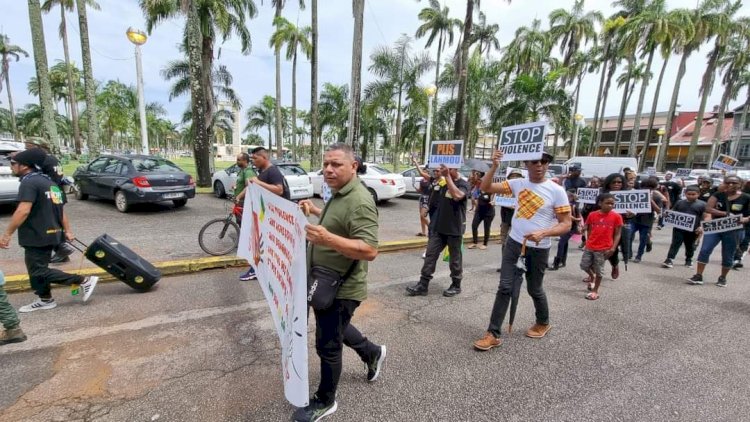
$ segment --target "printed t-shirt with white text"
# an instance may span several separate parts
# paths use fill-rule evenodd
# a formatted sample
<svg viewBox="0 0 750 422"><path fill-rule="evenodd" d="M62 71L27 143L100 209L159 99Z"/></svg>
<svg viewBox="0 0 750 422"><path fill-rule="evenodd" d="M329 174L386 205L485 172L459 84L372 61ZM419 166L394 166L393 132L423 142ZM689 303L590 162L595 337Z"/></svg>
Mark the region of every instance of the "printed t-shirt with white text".
<svg viewBox="0 0 750 422"><path fill-rule="evenodd" d="M512 179L502 182L503 190L510 190L517 199L517 206L512 220L510 237L521 244L526 235L538 230L551 228L558 223L557 214L571 213L571 209L567 195L563 188L550 180L539 183L533 183L526 179ZM527 247L547 249L551 247L551 242L550 238L544 238L537 244L533 242L528 242Z"/></svg>

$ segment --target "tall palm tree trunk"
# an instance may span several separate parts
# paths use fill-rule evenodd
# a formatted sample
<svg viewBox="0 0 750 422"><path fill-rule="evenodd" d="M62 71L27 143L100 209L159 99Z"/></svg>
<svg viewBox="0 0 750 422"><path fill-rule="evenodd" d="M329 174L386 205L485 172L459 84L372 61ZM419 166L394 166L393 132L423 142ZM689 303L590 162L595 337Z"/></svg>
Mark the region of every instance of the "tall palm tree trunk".
<svg viewBox="0 0 750 422"><path fill-rule="evenodd" d="M732 92L734 89L734 81L730 80L725 86L725 89L722 96L717 115L717 120L715 132L712 141L712 153L709 159L709 165L711 164L719 152L719 148L721 144L723 135L724 114Z"/></svg>
<svg viewBox="0 0 750 422"><path fill-rule="evenodd" d="M32 40L37 79L39 86L39 93L42 118L42 133L45 138L53 144L59 146L59 140L54 119L54 108L50 83L48 73L48 66L45 41L39 0L29 0L28 4L30 24L32 35Z"/></svg>
<svg viewBox="0 0 750 422"><path fill-rule="evenodd" d="M700 132L702 128L702 121L704 116L708 98L714 82L714 75L719 54L719 49L715 46L709 56L707 67L702 79L701 90L702 95L699 107L694 130L689 149L687 159L687 166L692 168L700 137ZM711 162L707 162L707 167L710 167Z"/></svg>
<svg viewBox="0 0 750 422"><path fill-rule="evenodd" d="M658 106L659 97L665 71L671 55L668 55L665 59L661 68L656 87L650 115L645 137L643 151L643 158L639 163L639 171L643 171L647 158L648 153L650 146L651 135L655 118L655 114Z"/></svg>
<svg viewBox="0 0 750 422"><path fill-rule="evenodd" d="M633 128L631 132L629 151L629 155L633 156L637 156L637 145L640 134L640 121L644 104L646 92L651 77L650 73L656 48L652 48L649 53L646 66L644 77L641 83L641 87L635 115ZM644 151L644 159L640 162L645 162L645 148Z"/></svg>
<svg viewBox="0 0 750 422"><path fill-rule="evenodd" d="M202 90L204 97L205 109L204 124L209 142L209 147L208 154L205 158L208 163L210 172L213 166L213 148L214 136L213 127L214 119L213 119L216 108L214 98L212 73L214 56L213 52L214 41L213 37L207 36L201 32L201 82L203 86Z"/></svg>
<svg viewBox="0 0 750 422"><path fill-rule="evenodd" d="M592 152L596 155L598 151L603 133L603 127L605 114L606 110L606 106L608 101L608 94L611 86L611 82L615 72L617 68L617 64L614 60L609 63L609 67L602 97L602 104L599 117L598 126L596 130L596 137L595 146Z"/></svg>
<svg viewBox="0 0 750 422"><path fill-rule="evenodd" d="M281 105L281 53L280 49L275 49L275 68L276 72L275 79L275 94L276 98L275 113L275 133L277 152L277 158L280 160L283 156L282 121ZM280 0L277 4L275 12L275 18L281 17L282 11L282 3Z"/></svg>
<svg viewBox="0 0 750 422"><path fill-rule="evenodd" d="M90 156L95 157L99 155L99 148L100 146L98 137L99 127L96 110L95 95L96 88L93 73L91 59L91 53L89 43L88 24L85 0L76 0L78 14L80 38L82 54L82 62L84 81L87 124L87 144Z"/></svg>
<svg viewBox="0 0 750 422"><path fill-rule="evenodd" d="M11 121L11 126L13 134L14 140L19 141L19 136L16 122L16 118L14 104L11 89L9 75L9 69L5 68L4 71L6 90L7 88L8 104L10 113ZM8 63L3 63L4 67Z"/></svg>
<svg viewBox="0 0 750 422"><path fill-rule="evenodd" d="M620 156L620 144L626 111L630 96L629 91L631 78L628 74L624 87L619 116L617 129L615 137L613 156Z"/></svg>
<svg viewBox="0 0 750 422"><path fill-rule="evenodd" d="M400 141L401 137L402 115L402 111L401 107L402 101L402 91L400 88L399 92L397 104L397 112L395 132L395 138L391 145L392 149L392 162L394 174L398 169L398 148Z"/></svg>
<svg viewBox="0 0 750 422"><path fill-rule="evenodd" d="M292 146L293 160L297 162L297 118L296 95L296 83L297 61L297 54L295 49L292 61L292 108L291 112L292 134Z"/></svg>
<svg viewBox="0 0 750 422"><path fill-rule="evenodd" d="M569 150L568 153L568 157L569 159L577 155L578 145L577 141L579 130L579 125L575 118L576 114L578 114L578 110L580 95L580 90L583 77L583 73L580 73L577 78L576 85L576 94L574 102L574 109L572 122L573 124L573 132Z"/></svg>
<svg viewBox="0 0 750 422"><path fill-rule="evenodd" d="M666 163L665 163L669 146L670 135L673 121L675 114L682 80L686 72L686 62L692 51L688 50L683 52L674 85L665 127L667 136L662 140L658 160L659 165L656 171L662 171L665 167Z"/></svg>
<svg viewBox="0 0 750 422"><path fill-rule="evenodd" d="M81 140L76 95L73 77L69 55L69 50L65 12L65 8L61 5L60 9L61 13L61 36L63 44L64 60L65 60L67 77L68 97L68 102L70 106L70 115L73 134L74 144L75 151L77 155L81 155Z"/></svg>
<svg viewBox="0 0 750 422"><path fill-rule="evenodd" d="M437 56L436 61L435 83L435 87L438 87L440 74L441 57L441 53L443 48L443 32L441 31L439 35ZM433 112L437 111L438 99L438 90L436 90L434 95L432 99L433 103ZM433 122L432 122L435 127L434 120ZM431 132L434 133L434 131Z"/></svg>
<svg viewBox="0 0 750 422"><path fill-rule="evenodd" d="M207 128L205 114L207 113L203 80L203 61L202 34L198 12L197 0L182 0L187 8L187 14L186 27L190 76L192 120L194 157L196 166L198 186L211 186L210 164L208 160L210 156L211 144Z"/></svg>
<svg viewBox="0 0 750 422"><path fill-rule="evenodd" d="M602 103L604 99L603 96L604 85L608 66L610 60L606 57L602 64L602 68L601 73L599 86L597 96L597 100L595 105L595 109L594 116L592 124L593 131L593 138L595 139L597 135L598 131L599 114ZM591 142L589 146L589 155L594 154L595 142ZM605 54L607 54L608 46L605 46Z"/></svg>
<svg viewBox="0 0 750 422"><path fill-rule="evenodd" d="M320 166L319 155L320 137L318 101L318 7L318 0L311 0L311 43L312 47L311 56L311 146L311 169L316 169Z"/></svg>
<svg viewBox="0 0 750 422"><path fill-rule="evenodd" d="M358 148L360 129L360 117L361 109L360 105L361 97L361 77L362 57L364 9L365 4L365 0L353 0L353 7L354 21L352 55L351 82L350 90L351 96L349 115L349 129L347 135L347 142L356 151Z"/></svg>
<svg viewBox="0 0 750 422"><path fill-rule="evenodd" d="M467 96L468 63L469 53L469 49L471 42L471 34L473 18L474 0L467 0L467 5L461 45L460 64L458 71L459 84L458 91L458 98L456 104L456 114L454 128L454 139L463 139L467 141L468 128L464 128L464 112Z"/></svg>

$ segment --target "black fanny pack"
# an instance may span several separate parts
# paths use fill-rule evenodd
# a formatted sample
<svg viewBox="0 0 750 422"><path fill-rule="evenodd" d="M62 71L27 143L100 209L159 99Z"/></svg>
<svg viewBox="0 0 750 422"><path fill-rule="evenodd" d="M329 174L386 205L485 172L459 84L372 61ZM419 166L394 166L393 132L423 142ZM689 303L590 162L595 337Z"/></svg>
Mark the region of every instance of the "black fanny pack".
<svg viewBox="0 0 750 422"><path fill-rule="evenodd" d="M326 267L320 266L313 266L308 275L308 293L307 297L308 305L317 310L324 310L330 307L334 300L341 285L350 277L359 261L354 260L345 274L342 276L336 271Z"/></svg>

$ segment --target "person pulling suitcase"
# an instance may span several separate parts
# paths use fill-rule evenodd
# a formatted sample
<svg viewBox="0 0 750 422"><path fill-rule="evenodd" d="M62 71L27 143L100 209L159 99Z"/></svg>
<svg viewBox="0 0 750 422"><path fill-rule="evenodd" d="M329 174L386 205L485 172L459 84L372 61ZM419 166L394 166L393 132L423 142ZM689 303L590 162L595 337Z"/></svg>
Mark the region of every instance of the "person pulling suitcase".
<svg viewBox="0 0 750 422"><path fill-rule="evenodd" d="M71 241L76 238L71 230L69 222L63 210L63 194L59 187L47 176L40 171L45 159L46 155L41 149L30 149L18 153L11 160L11 168L14 174L20 178L18 205L0 239L0 248L8 249L14 232L18 229L18 242L25 252L25 262L32 288L38 297L36 301L19 309L22 313L56 308L57 304L51 296L51 284L80 285L80 289L83 294L83 302L88 301L98 282L98 277L94 276L84 277L48 268L54 248L66 240Z"/></svg>

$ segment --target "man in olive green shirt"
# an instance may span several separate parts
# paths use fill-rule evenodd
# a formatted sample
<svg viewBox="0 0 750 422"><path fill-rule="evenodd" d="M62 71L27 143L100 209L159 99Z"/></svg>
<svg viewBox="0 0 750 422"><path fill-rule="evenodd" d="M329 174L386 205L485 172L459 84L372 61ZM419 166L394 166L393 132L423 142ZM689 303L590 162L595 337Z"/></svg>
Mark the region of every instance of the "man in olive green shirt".
<svg viewBox="0 0 750 422"><path fill-rule="evenodd" d="M335 412L337 408L335 397L337 386L342 370L342 358L343 344L356 351L368 369L367 380L371 382L377 380L386 356L386 347L374 344L361 334L350 322L355 310L367 296L367 262L375 259L378 253L378 214L372 197L356 175L358 166L351 147L345 144L336 144L329 147L324 155L323 174L326 182L333 191L333 195L322 211L309 200L299 201L302 208L319 217L319 225L306 225L306 237L310 244L308 252L308 266L323 266L334 270L343 276L354 261L358 261L350 277L345 280L331 306L324 310L314 310L316 322L316 350L320 359L321 375L319 387L307 407L297 409L293 416L293 421L316 421Z"/></svg>
<svg viewBox="0 0 750 422"><path fill-rule="evenodd" d="M236 163L239 169L235 185L234 192L235 199L237 203L241 203L244 199L246 186L248 185L248 181L254 177L257 177L257 174L250 164L250 154L243 152L236 157Z"/></svg>

